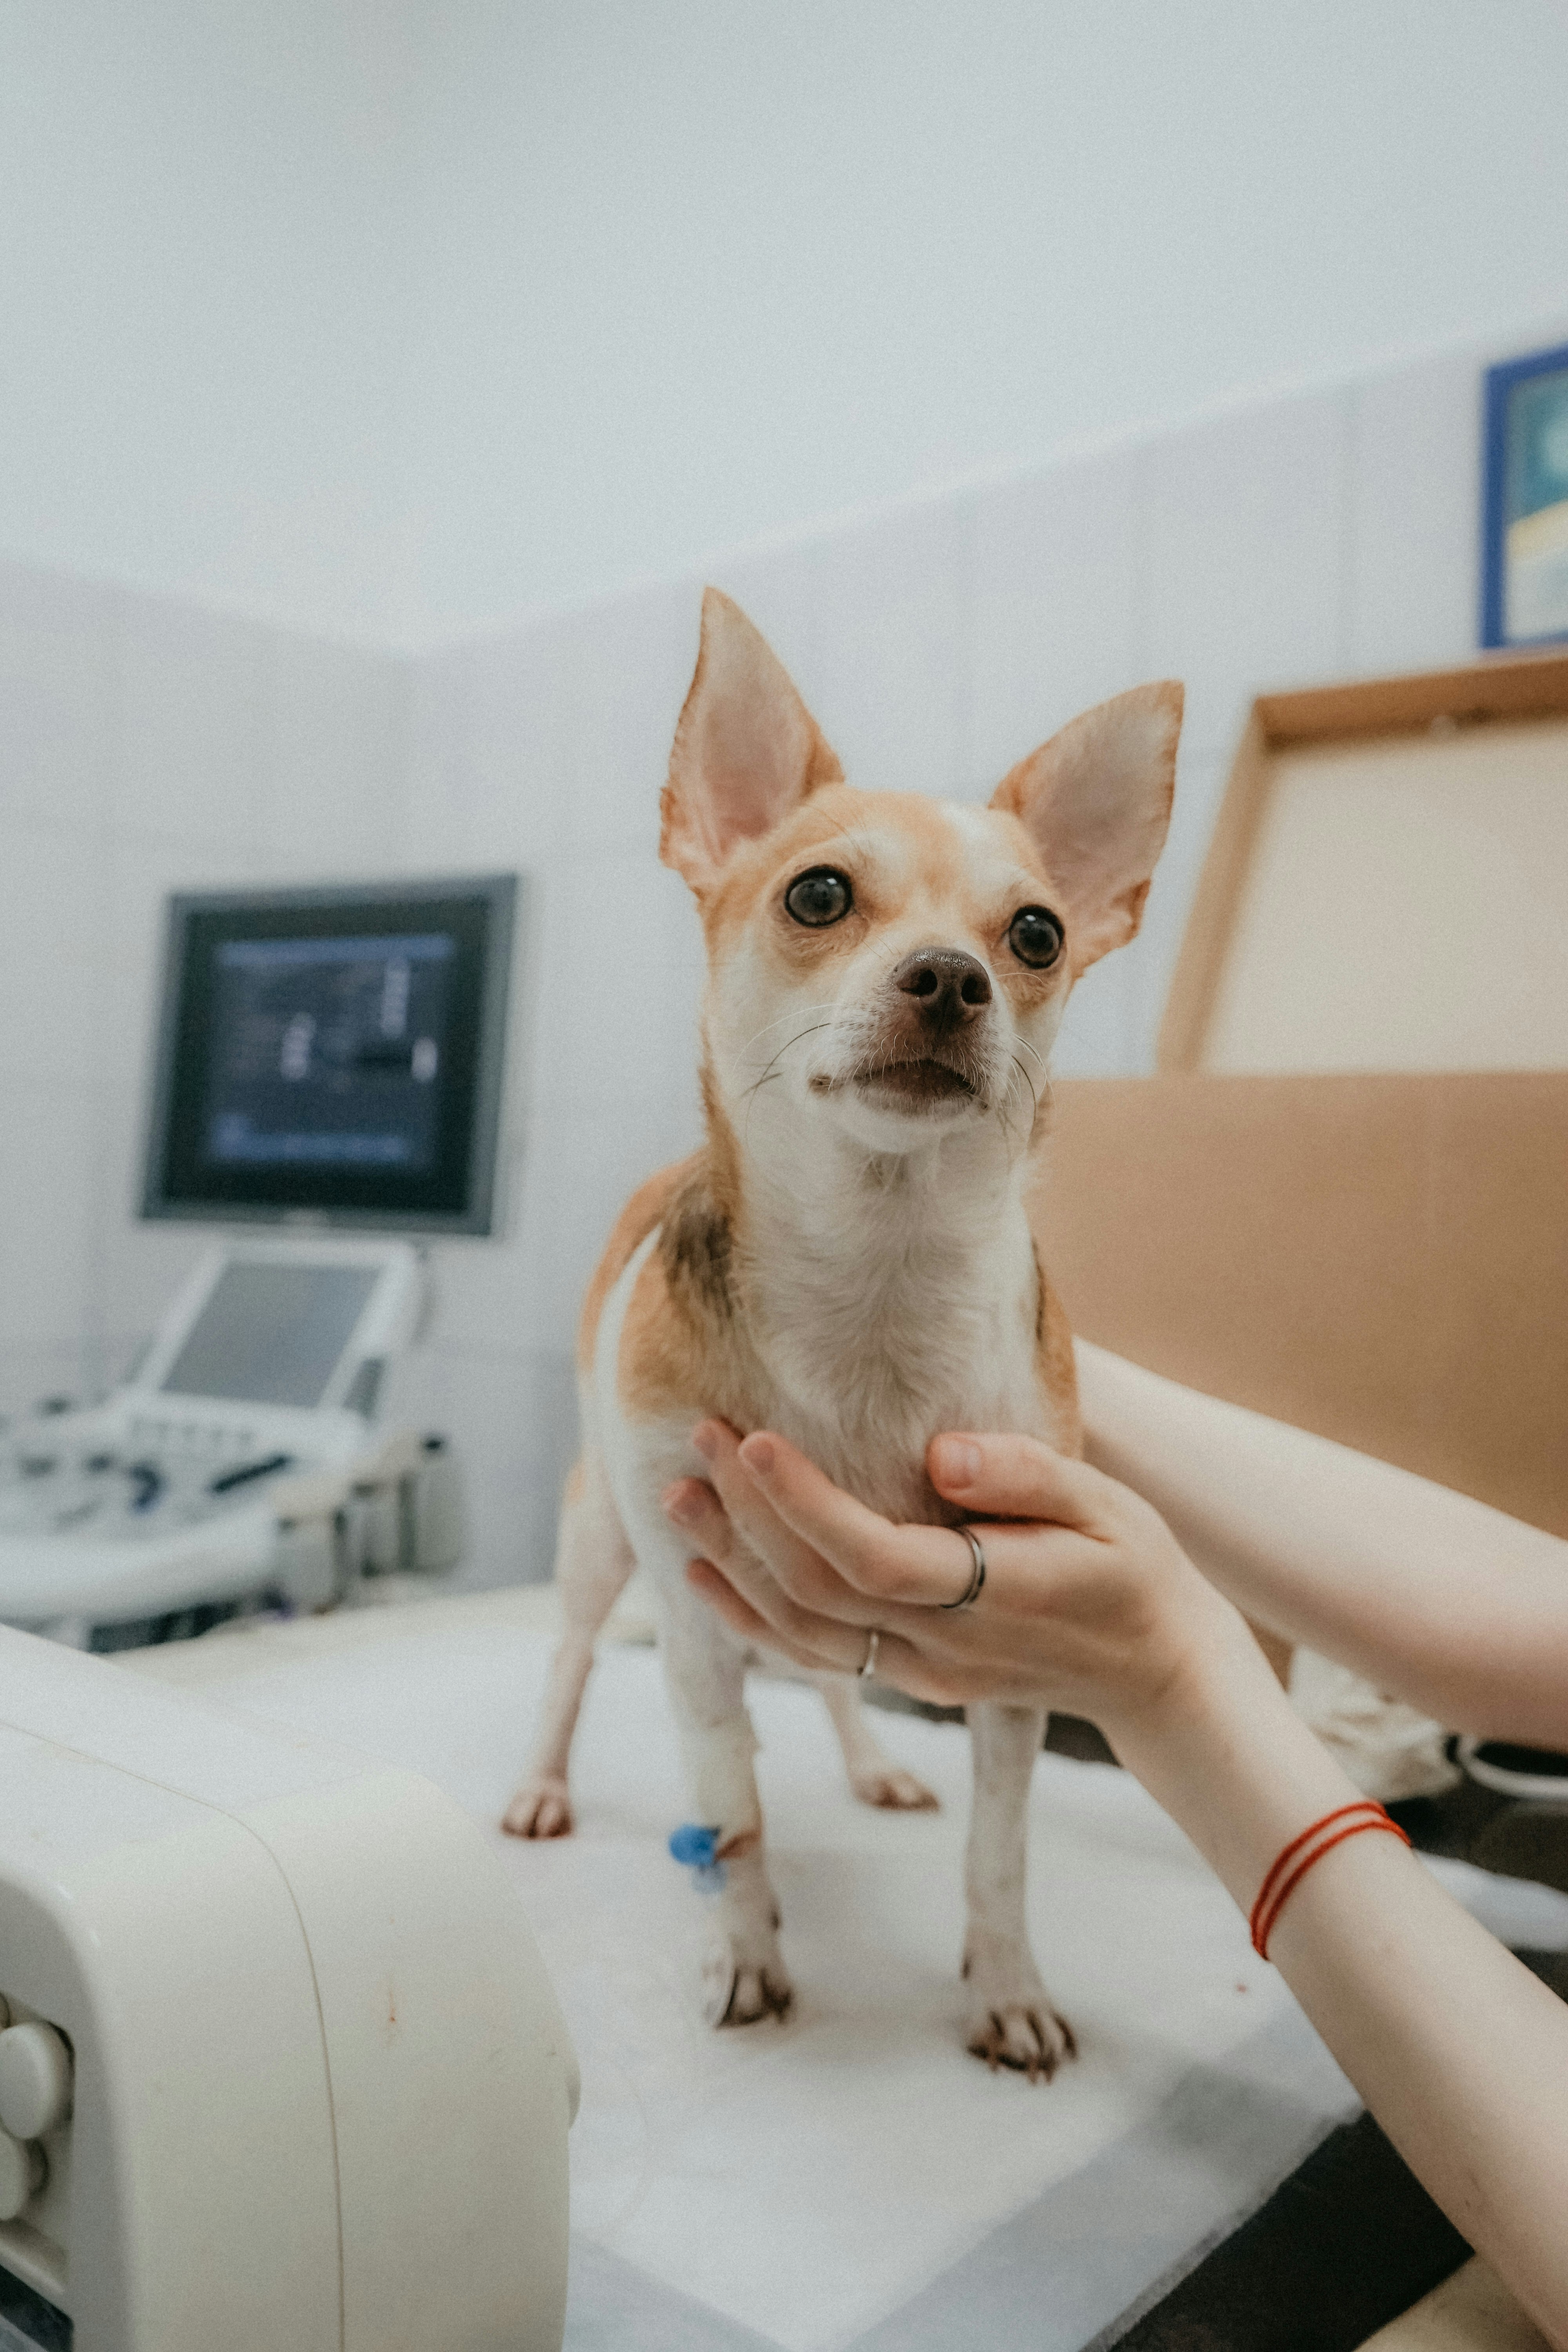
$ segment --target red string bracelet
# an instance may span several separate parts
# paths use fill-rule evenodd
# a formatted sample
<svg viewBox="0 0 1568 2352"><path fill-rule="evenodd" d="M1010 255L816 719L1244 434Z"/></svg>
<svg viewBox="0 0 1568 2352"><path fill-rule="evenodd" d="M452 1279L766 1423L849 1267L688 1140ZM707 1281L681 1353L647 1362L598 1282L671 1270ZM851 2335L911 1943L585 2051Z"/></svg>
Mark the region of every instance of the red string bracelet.
<svg viewBox="0 0 1568 2352"><path fill-rule="evenodd" d="M1283 1906L1298 1884L1324 1854L1344 1841L1366 1831L1392 1833L1408 1846L1411 1842L1403 1829L1391 1819L1382 1805L1369 1799L1339 1808L1319 1820L1285 1846L1267 1873L1253 1906L1249 1921L1253 1948L1266 1960L1268 1942Z"/></svg>

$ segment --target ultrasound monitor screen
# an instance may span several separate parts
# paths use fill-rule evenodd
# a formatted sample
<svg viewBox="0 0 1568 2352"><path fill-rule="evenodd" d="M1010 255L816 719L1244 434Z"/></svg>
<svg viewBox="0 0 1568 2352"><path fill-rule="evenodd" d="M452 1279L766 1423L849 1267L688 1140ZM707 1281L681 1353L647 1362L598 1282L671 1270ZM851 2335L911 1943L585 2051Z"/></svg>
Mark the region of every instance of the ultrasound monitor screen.
<svg viewBox="0 0 1568 2352"><path fill-rule="evenodd" d="M144 1214L220 1218L305 1215L375 1227L489 1231L514 877L471 884L374 886L358 891L255 893L174 900Z"/></svg>
<svg viewBox="0 0 1568 2352"><path fill-rule="evenodd" d="M374 1267L239 1264L226 1266L161 1386L163 1392L310 1409L319 1404L354 1331L378 1276Z"/></svg>
<svg viewBox="0 0 1568 2352"><path fill-rule="evenodd" d="M210 1028L206 1154L215 1164L394 1167L425 1173L434 1165L439 1137L438 1113L456 942L447 932L408 936L225 941L216 951L215 1017Z"/></svg>

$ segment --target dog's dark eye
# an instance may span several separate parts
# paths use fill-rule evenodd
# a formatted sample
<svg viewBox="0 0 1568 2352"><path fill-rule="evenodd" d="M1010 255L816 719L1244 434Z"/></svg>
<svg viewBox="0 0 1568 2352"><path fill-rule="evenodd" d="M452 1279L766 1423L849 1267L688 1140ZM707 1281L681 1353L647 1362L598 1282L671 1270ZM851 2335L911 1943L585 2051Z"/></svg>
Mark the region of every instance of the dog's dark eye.
<svg viewBox="0 0 1568 2352"><path fill-rule="evenodd" d="M1016 913L1008 929L1008 942L1020 961L1036 969L1046 969L1055 964L1062 950L1065 936L1061 923L1055 914L1043 907L1026 907Z"/></svg>
<svg viewBox="0 0 1568 2352"><path fill-rule="evenodd" d="M853 902L849 880L836 869L823 867L812 869L795 878L785 894L784 907L795 921L810 927L824 927L837 922L849 911Z"/></svg>

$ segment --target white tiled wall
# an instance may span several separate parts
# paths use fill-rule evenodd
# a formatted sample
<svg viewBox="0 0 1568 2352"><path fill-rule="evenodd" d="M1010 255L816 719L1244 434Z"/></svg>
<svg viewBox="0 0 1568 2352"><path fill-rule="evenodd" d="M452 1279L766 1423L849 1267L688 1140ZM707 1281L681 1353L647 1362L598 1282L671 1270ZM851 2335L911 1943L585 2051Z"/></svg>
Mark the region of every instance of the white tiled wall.
<svg viewBox="0 0 1568 2352"><path fill-rule="evenodd" d="M11 1121L0 1165L0 1404L109 1377L159 1311L198 1240L135 1224L132 1210L161 900L170 887L304 877L517 868L528 877L525 940L514 992L503 1237L435 1245L435 1310L393 1409L452 1428L468 1456L478 1521L475 1581L546 1572L557 1487L572 1447L571 1345L577 1297L617 1207L638 1178L698 1140L693 1047L701 966L698 927L681 883L657 865L658 793L696 649L700 581L659 584L414 660L378 656L105 587L0 565L0 1073ZM1173 831L1139 942L1088 976L1071 1007L1058 1061L1064 1074L1146 1070L1172 962L1244 707L1260 688L1462 660L1474 647L1479 371L1508 348L1439 356L1372 380L1255 405L1024 476L728 555L710 570L770 635L857 782L975 798L1076 709L1151 675L1183 676L1190 695Z"/></svg>
<svg viewBox="0 0 1568 2352"><path fill-rule="evenodd" d="M1471 353L1441 356L1352 387L1350 412L1351 500L1344 544L1349 666L1372 675L1393 673L1465 659L1477 642L1480 531L1481 369ZM1535 338L1542 348L1568 334Z"/></svg>
<svg viewBox="0 0 1568 2352"><path fill-rule="evenodd" d="M115 1375L202 1244L199 1235L135 1223L140 1134L164 898L170 889L358 871L395 859L404 817L405 677L398 662L174 602L16 566L0 564L0 1064L7 1127L0 1160L0 1409L13 1409L50 1390L80 1392Z"/></svg>
<svg viewBox="0 0 1568 2352"><path fill-rule="evenodd" d="M474 1574L493 1577L547 1571L556 1498L570 1459L574 1419L572 1350L577 1301L618 1205L644 1174L691 1148L698 1132L693 1045L700 967L698 932L683 886L657 863L658 785L697 647L697 605L689 584L633 595L423 660L413 667L405 863L416 870L520 870L527 876L522 946L513 992L505 1150L506 1233L499 1241L437 1243L431 1251L435 1307L425 1344L402 1375L389 1408L451 1426L463 1441L478 1524Z"/></svg>

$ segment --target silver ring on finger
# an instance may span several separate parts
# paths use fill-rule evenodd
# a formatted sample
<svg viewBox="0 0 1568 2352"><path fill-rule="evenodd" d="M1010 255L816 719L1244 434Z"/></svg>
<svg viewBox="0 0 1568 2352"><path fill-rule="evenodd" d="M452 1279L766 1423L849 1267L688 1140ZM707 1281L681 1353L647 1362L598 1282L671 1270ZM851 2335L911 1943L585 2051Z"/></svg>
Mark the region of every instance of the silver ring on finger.
<svg viewBox="0 0 1568 2352"><path fill-rule="evenodd" d="M864 1658L857 1671L857 1679L867 1679L874 1674L880 1637L879 1628L868 1628L867 1647Z"/></svg>
<svg viewBox="0 0 1568 2352"><path fill-rule="evenodd" d="M972 1554L972 1570L965 1590L954 1601L936 1605L945 1611L958 1611L972 1607L978 1599L985 1582L986 1571L985 1557L981 1542L973 1527L963 1523L953 1529L966 1539Z"/></svg>

